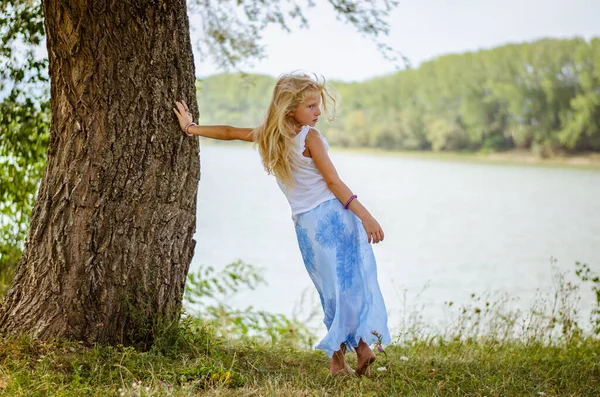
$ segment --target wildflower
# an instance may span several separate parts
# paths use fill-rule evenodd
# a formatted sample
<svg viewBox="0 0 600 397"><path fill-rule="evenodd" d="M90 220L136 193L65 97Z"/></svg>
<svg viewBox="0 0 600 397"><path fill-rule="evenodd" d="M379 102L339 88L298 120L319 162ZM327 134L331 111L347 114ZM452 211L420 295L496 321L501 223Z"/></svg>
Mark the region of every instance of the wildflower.
<svg viewBox="0 0 600 397"><path fill-rule="evenodd" d="M387 368L385 367L379 367L378 366L377 371L382 372L387 370Z"/></svg>
<svg viewBox="0 0 600 397"><path fill-rule="evenodd" d="M408 357L404 356L401 356L400 359L402 361L407 361L409 360Z"/></svg>
<svg viewBox="0 0 600 397"><path fill-rule="evenodd" d="M377 330L372 330L371 333L377 338L377 342L376 340L375 345L378 351L387 355L383 348L382 344L382 340L383 338L381 334L379 334Z"/></svg>

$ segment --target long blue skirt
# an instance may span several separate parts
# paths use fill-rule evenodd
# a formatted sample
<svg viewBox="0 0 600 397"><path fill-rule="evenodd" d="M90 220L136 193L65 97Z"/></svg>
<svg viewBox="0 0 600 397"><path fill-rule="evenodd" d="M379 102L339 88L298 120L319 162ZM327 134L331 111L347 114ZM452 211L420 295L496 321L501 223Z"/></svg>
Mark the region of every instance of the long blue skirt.
<svg viewBox="0 0 600 397"><path fill-rule="evenodd" d="M378 341L373 331L381 335L383 344L389 344L391 340L387 322L386 309L378 283L375 257L361 221L352 211L344 209L343 205L336 198L325 202L311 210L293 217L300 250L307 270L319 294L324 313L324 323L328 331L326 335L315 348L323 350L330 358L343 342L350 350L354 350L361 339L370 345Z"/></svg>

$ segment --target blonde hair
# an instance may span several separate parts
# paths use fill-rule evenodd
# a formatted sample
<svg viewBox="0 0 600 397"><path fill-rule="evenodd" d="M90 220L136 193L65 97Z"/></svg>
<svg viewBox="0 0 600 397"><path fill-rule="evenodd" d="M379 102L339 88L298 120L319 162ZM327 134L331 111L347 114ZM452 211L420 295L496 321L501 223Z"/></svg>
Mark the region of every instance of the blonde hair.
<svg viewBox="0 0 600 397"><path fill-rule="evenodd" d="M324 78L320 79L315 75L293 72L293 73L281 75L278 79L273 91L273 95L264 120L254 131L254 140L259 150L264 168L269 174L273 174L287 186L293 186L292 172L290 157L296 130L297 124L291 113L296 110L297 106L310 97L319 96L321 101L322 112L329 121L333 121L337 101L334 89L326 83Z"/></svg>

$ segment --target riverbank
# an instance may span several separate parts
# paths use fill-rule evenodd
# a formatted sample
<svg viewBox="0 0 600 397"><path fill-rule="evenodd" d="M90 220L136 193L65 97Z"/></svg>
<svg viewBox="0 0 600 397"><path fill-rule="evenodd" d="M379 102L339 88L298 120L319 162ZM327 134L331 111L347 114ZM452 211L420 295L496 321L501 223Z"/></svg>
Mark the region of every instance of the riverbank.
<svg viewBox="0 0 600 397"><path fill-rule="evenodd" d="M547 299L541 297L528 313L506 307L503 300L482 301L473 295L473 304L460 306L448 301L448 307L455 307L458 314L442 333L430 333L417 316L403 326L402 330L384 350L375 349L377 360L371 367L371 377L333 377L328 374L329 360L324 353L311 349L316 339L304 341L293 324L280 330L277 324L265 325L258 332L263 338L225 337L227 326L248 327L248 320L224 306L207 308L203 317L186 316L178 325L158 330L152 348L147 351L121 346L88 346L72 341L41 341L26 337L0 336L0 396L182 396L398 396L597 396L600 382L600 320L597 302L590 318L594 330L582 330L578 307L580 286L568 282L558 274L556 292ZM582 282L592 283L592 291L598 291L600 282L586 264L576 268ZM194 285L189 285L192 296L215 297L216 291L195 290ZM347 361L352 366L356 365L356 355L348 352ZM213 319L205 313L217 313Z"/></svg>
<svg viewBox="0 0 600 397"><path fill-rule="evenodd" d="M387 396L397 395L435 396L568 396L596 396L600 382L600 340L589 338L570 343L547 345L534 342L499 342L492 339L469 340L438 343L433 340L416 340L409 344L389 346L373 365L371 378L328 376L328 358L321 352L292 348L281 345L269 345L256 341L229 341L219 339L205 328L181 330L159 339L151 351L145 352L126 347L86 347L74 342L41 342L27 338L13 339L0 338L0 396L56 395L67 396L189 396L197 395L220 396ZM355 366L355 354L348 354L348 361Z"/></svg>
<svg viewBox="0 0 600 397"><path fill-rule="evenodd" d="M572 344L554 345L486 340L442 343L420 340L404 346L390 345L373 365L371 378L328 376L328 359L323 353L249 341L235 342L218 339L202 329L158 341L152 351L144 352L125 347L85 347L73 342L41 342L29 339L0 339L0 395L9 396L51 395L72 396L186 396L198 395L219 396L388 396L396 395L437 396L523 396L595 396L600 382L600 340L584 339ZM355 365L355 355L348 354L350 364Z"/></svg>

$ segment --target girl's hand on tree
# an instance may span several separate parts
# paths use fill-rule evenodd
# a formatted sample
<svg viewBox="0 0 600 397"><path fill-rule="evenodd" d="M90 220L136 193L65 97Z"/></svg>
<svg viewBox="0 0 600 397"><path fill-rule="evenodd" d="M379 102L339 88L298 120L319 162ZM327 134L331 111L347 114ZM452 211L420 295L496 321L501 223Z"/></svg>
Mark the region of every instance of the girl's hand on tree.
<svg viewBox="0 0 600 397"><path fill-rule="evenodd" d="M172 108L177 116L180 127L182 131L185 131L186 126L193 121L192 115L189 111L187 104L183 101L176 101L176 108Z"/></svg>
<svg viewBox="0 0 600 397"><path fill-rule="evenodd" d="M369 215L369 216L362 220L362 223L367 235L369 243L378 243L384 240L384 234L382 229L378 222L373 217Z"/></svg>

